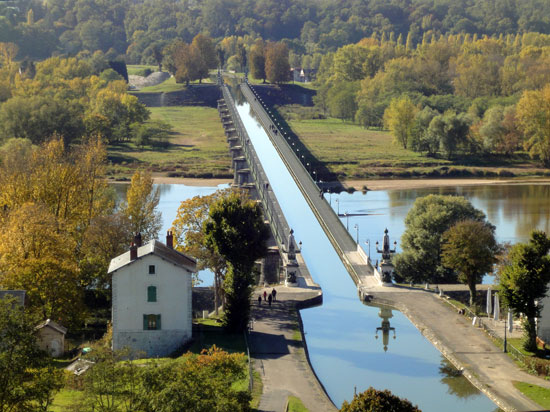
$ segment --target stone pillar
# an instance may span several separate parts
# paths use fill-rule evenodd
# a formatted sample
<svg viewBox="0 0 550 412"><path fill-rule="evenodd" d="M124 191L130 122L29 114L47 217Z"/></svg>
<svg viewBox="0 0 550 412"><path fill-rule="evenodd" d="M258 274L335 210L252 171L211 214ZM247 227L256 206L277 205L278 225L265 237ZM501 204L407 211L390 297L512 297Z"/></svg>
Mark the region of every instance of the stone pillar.
<svg viewBox="0 0 550 412"><path fill-rule="evenodd" d="M279 276L280 256L278 247L274 246L268 248L267 254L262 261L262 276L265 283L271 283L269 284L279 283Z"/></svg>

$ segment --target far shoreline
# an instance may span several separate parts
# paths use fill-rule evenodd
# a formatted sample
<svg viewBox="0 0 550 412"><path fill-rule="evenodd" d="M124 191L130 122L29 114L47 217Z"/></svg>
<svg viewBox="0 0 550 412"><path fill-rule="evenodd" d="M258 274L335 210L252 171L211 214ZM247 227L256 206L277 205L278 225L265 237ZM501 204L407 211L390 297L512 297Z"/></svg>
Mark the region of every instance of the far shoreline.
<svg viewBox="0 0 550 412"><path fill-rule="evenodd" d="M514 184L550 184L550 178L527 177L529 178L500 179L464 178L415 179L375 179L371 180L361 179L354 179L346 180L342 182L345 188L349 188L353 187L357 190L361 190L365 187L369 190L375 191L388 190L394 190L415 189L437 187L464 186L489 185ZM155 184L183 184L189 186L193 186L216 187L223 184L230 184L234 181L232 179L216 178L217 179L206 178L164 177L158 176L153 179Z"/></svg>

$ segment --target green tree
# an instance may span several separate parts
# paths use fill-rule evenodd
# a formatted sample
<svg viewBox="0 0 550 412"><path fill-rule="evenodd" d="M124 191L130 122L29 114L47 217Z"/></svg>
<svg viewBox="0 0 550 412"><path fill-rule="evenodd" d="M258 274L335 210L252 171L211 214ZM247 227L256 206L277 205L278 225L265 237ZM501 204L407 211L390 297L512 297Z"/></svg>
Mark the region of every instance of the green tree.
<svg viewBox="0 0 550 412"><path fill-rule="evenodd" d="M524 327L526 337L524 348L529 351L536 351L536 328L535 319L540 316L542 306L537 304L547 293L550 280L550 257L548 253L550 249L550 240L544 232L533 230L528 243L521 243L511 246L506 263L502 268L500 274L500 294L505 304L517 313L525 314Z"/></svg>
<svg viewBox="0 0 550 412"><path fill-rule="evenodd" d="M46 411L51 404L54 392L58 391L63 385L63 376L62 371L53 367L48 359L47 354L38 348L35 336L35 327L36 323L33 319L16 300L10 298L0 299L0 412L23 411Z"/></svg>
<svg viewBox="0 0 550 412"><path fill-rule="evenodd" d="M392 100L384 113L384 124L386 128L390 130L395 142L406 149L411 146L413 133L413 129L416 115L419 111L418 107L414 105L408 96L406 96Z"/></svg>
<svg viewBox="0 0 550 412"><path fill-rule="evenodd" d="M442 234L457 222L469 219L482 222L486 219L482 211L475 209L464 197L435 195L429 195L417 199L405 218L405 231L400 239L403 252L395 256L395 266L398 279L415 282L446 283L457 283L457 277L454 271L444 267L441 262L441 256Z"/></svg>
<svg viewBox="0 0 550 412"><path fill-rule="evenodd" d="M357 92L357 84L350 82L342 82L336 87L332 87L328 92L327 99L327 103L330 114L334 117L339 118L343 121L348 120L353 120L357 110L357 106L355 97Z"/></svg>
<svg viewBox="0 0 550 412"><path fill-rule="evenodd" d="M225 259L211 247L206 244L205 223L209 217L210 206L216 202L221 198L229 196L233 191L229 189L218 191L211 195L205 196L196 196L192 198L181 202L177 212L176 218L173 223L173 227L176 244L176 249L189 254L197 259L199 269L209 268L214 273L215 293L214 297L215 301L215 310L217 316L224 278L227 267Z"/></svg>
<svg viewBox="0 0 550 412"><path fill-rule="evenodd" d="M346 400L341 407L340 412L414 412L421 412L421 410L406 399L398 398L400 397L394 395L388 390L381 391L370 387L365 391L355 396L349 404Z"/></svg>
<svg viewBox="0 0 550 412"><path fill-rule="evenodd" d="M476 300L476 284L481 283L484 275L492 271L493 266L497 261L496 256L500 250L494 235L495 227L486 222L470 220L465 220L455 224L442 235L442 265L454 270L458 273L458 280L468 286L470 291L470 306L474 307Z"/></svg>
<svg viewBox="0 0 550 412"><path fill-rule="evenodd" d="M217 67L218 61L214 44L211 38L202 34L198 34L193 39L191 45L192 53L195 59L197 59L199 67L197 72L197 76L200 84L202 79L207 77L209 69L213 69Z"/></svg>
<svg viewBox="0 0 550 412"><path fill-rule="evenodd" d="M266 62L265 55L265 44L262 39L258 39L251 48L249 53L250 71L251 75L256 79L262 79L265 84L266 75L265 66Z"/></svg>
<svg viewBox="0 0 550 412"><path fill-rule="evenodd" d="M260 206L251 200L244 200L238 193L233 193L229 196L223 197L210 206L209 218L204 224L204 231L206 235L206 246L220 254L229 264L224 285L226 300L224 323L228 330L237 331L244 331L248 324L250 311L250 299L254 280L253 271L254 262L266 254L266 241L269 236L269 228L265 225Z"/></svg>
<svg viewBox="0 0 550 412"><path fill-rule="evenodd" d="M267 80L271 83L278 83L287 82L290 78L290 74L289 53L286 44L282 43L275 43L271 42L266 45L265 58L265 69Z"/></svg>
<svg viewBox="0 0 550 412"><path fill-rule="evenodd" d="M161 227L161 215L156 209L158 205L160 194L158 188L153 188L153 180L149 171L137 170L132 177L130 186L127 192L127 198L126 202L121 209L122 214L129 219L132 233L135 234L140 233L144 242L152 240L156 238Z"/></svg>

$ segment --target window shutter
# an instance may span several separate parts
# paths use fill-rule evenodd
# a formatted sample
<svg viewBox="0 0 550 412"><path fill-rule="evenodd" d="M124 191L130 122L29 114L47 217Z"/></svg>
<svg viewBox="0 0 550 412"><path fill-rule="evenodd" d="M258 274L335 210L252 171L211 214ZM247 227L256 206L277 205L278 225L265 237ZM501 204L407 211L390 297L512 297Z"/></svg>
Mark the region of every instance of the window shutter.
<svg viewBox="0 0 550 412"><path fill-rule="evenodd" d="M156 302L157 300L157 290L155 286L148 286L147 291L147 301L150 302Z"/></svg>
<svg viewBox="0 0 550 412"><path fill-rule="evenodd" d="M147 316L145 313L143 316L143 329L146 330L148 329L148 321Z"/></svg>
<svg viewBox="0 0 550 412"><path fill-rule="evenodd" d="M161 315L159 314L158 313L157 318L156 329L159 330L161 330Z"/></svg>

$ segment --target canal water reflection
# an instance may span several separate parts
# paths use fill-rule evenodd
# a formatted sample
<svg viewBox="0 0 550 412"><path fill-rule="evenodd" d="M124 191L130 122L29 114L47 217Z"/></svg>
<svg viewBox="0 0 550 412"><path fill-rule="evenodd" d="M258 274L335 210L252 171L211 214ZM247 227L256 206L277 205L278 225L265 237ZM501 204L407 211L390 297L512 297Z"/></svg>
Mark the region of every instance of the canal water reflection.
<svg viewBox="0 0 550 412"><path fill-rule="evenodd" d="M362 391L370 386L380 389L389 389L396 394L409 399L424 411L492 411L496 407L489 399L472 388L472 396L458 397L443 378L449 378L448 374L441 374L441 355L400 312L394 310L390 325L396 329L396 339L391 341L385 352L383 343L376 339L376 332L382 321L378 314L379 309L365 306L358 300L355 286L351 279L266 135L253 116L248 105L244 103L237 108L288 221L295 232L296 240L303 243L302 254L314 279L323 287L324 301L322 306L301 311L311 361L315 371L337 407L353 397L354 389Z"/></svg>

